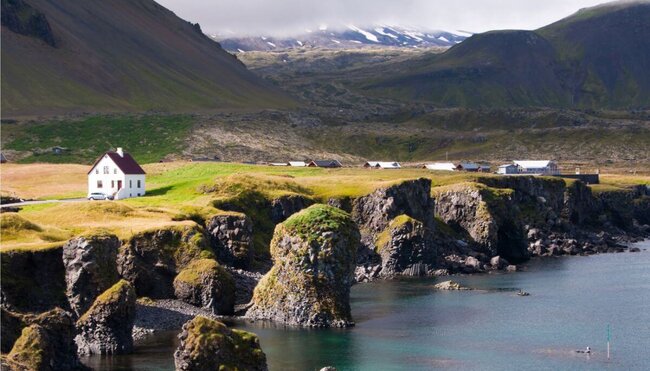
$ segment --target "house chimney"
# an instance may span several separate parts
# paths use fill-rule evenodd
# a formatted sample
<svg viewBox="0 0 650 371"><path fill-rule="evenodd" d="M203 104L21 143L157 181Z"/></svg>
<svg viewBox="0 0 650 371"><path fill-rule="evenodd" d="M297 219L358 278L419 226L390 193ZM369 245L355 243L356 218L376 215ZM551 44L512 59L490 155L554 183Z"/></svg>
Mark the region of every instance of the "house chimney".
<svg viewBox="0 0 650 371"><path fill-rule="evenodd" d="M123 157L124 156L123 149L122 147L117 147L116 152L120 157Z"/></svg>

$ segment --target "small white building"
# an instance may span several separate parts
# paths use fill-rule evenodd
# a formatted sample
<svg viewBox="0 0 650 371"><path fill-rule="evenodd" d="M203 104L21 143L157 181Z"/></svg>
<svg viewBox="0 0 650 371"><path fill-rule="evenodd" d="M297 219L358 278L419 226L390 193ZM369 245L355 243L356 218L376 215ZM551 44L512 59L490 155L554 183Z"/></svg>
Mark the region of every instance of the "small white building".
<svg viewBox="0 0 650 371"><path fill-rule="evenodd" d="M518 166L514 164L505 164L498 167L497 173L506 175L507 174L518 174L519 170L518 171Z"/></svg>
<svg viewBox="0 0 650 371"><path fill-rule="evenodd" d="M401 165L397 162L391 162L373 161L369 161L364 164L364 168L379 169L400 169Z"/></svg>
<svg viewBox="0 0 650 371"><path fill-rule="evenodd" d="M114 196L115 199L122 199L141 196L145 195L145 172L142 168L129 153L124 152L122 148L117 148L117 151L110 151L98 158L88 173L88 193L101 193Z"/></svg>
<svg viewBox="0 0 650 371"><path fill-rule="evenodd" d="M307 167L307 162L303 161L289 161L289 166L294 167Z"/></svg>
<svg viewBox="0 0 650 371"><path fill-rule="evenodd" d="M519 169L520 174L550 175L555 175L559 174L559 169L557 163L554 161L549 160L537 161L530 161L513 161L515 165L517 165Z"/></svg>
<svg viewBox="0 0 650 371"><path fill-rule="evenodd" d="M456 165L454 163L448 162L435 162L437 163L426 164L425 167L426 169L438 171L454 171L458 170Z"/></svg>

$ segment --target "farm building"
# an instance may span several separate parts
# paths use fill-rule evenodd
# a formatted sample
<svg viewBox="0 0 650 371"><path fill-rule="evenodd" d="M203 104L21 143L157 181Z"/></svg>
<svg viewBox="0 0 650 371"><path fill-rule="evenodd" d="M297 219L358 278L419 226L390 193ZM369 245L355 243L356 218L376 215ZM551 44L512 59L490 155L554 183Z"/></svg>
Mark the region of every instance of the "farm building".
<svg viewBox="0 0 650 371"><path fill-rule="evenodd" d="M116 199L121 199L145 195L145 172L142 168L129 153L124 152L122 148L117 148L117 151L109 151L97 159L88 173L88 193L102 193L106 195L111 195Z"/></svg>
<svg viewBox="0 0 650 371"><path fill-rule="evenodd" d="M296 167L305 167L307 166L307 162L303 161L289 161L289 166Z"/></svg>
<svg viewBox="0 0 650 371"><path fill-rule="evenodd" d="M307 166L310 167L335 168L339 168L343 166L342 165L339 161L335 160L316 160L309 162Z"/></svg>
<svg viewBox="0 0 650 371"><path fill-rule="evenodd" d="M506 164L499 166L499 167L497 171L498 174L517 174L519 170L518 171L518 166L514 164Z"/></svg>
<svg viewBox="0 0 650 371"><path fill-rule="evenodd" d="M388 162L374 161L370 161L365 163L363 167L365 168L378 169L400 169L401 165L397 162Z"/></svg>
<svg viewBox="0 0 650 371"><path fill-rule="evenodd" d="M514 164L518 166L519 170L518 172L522 174L549 175L554 175L559 174L559 169L557 163L554 161L549 160L537 161L530 161L514 161Z"/></svg>
<svg viewBox="0 0 650 371"><path fill-rule="evenodd" d="M478 164L470 162L462 162L458 165L457 169L461 171L472 172L478 172L480 168Z"/></svg>
<svg viewBox="0 0 650 371"><path fill-rule="evenodd" d="M267 165L271 166L290 166L288 162L272 162Z"/></svg>
<svg viewBox="0 0 650 371"><path fill-rule="evenodd" d="M456 165L450 162L435 162L437 163L426 164L425 167L426 169L438 171L454 171L458 170Z"/></svg>

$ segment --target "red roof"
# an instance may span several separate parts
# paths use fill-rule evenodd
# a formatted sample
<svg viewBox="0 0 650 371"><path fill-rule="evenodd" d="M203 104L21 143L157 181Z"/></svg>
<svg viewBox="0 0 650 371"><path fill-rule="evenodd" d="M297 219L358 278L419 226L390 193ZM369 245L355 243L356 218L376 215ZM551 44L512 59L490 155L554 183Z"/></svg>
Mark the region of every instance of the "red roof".
<svg viewBox="0 0 650 371"><path fill-rule="evenodd" d="M142 168L129 153L123 151L123 156L120 156L117 152L109 151L97 159L89 171L88 174L93 171L93 170L105 155L109 156L119 169L125 174L131 175L138 174L146 174Z"/></svg>

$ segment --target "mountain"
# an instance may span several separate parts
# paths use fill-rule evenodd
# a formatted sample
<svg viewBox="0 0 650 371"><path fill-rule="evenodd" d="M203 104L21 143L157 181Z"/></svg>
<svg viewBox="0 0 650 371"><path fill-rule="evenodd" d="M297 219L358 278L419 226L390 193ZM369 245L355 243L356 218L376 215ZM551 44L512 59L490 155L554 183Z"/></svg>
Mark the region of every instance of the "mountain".
<svg viewBox="0 0 650 371"><path fill-rule="evenodd" d="M409 47L449 47L461 42L470 34L460 31L456 33L409 28L399 26L377 25L369 27L359 27L352 25L342 25L333 28L322 26L315 30L307 30L301 34L284 38L263 36L247 37L225 37L221 35L212 35L225 49L234 52L284 50L288 49L317 47L328 48L359 48L372 46Z"/></svg>
<svg viewBox="0 0 650 371"><path fill-rule="evenodd" d="M650 12L650 1L619 1L581 10L565 19L534 31L494 31L475 35L439 55L429 55L394 66L380 77L362 84L362 89L372 94L422 101L444 106L487 107L529 106L626 109L650 107Z"/></svg>
<svg viewBox="0 0 650 371"><path fill-rule="evenodd" d="M2 0L2 117L61 114L80 112L105 112L154 110L173 111L279 107L291 105L292 101L283 94L246 69L242 63L201 32L199 25L186 22L152 0Z"/></svg>

